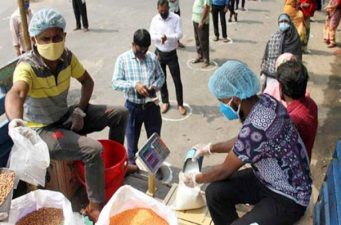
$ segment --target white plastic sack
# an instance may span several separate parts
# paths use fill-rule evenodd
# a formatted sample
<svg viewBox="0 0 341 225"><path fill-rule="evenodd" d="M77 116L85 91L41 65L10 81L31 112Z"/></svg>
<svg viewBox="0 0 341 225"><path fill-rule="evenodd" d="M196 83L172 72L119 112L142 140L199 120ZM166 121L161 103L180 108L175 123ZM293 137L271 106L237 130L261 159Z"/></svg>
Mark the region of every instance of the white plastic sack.
<svg viewBox="0 0 341 225"><path fill-rule="evenodd" d="M132 187L128 185L125 185L120 188L116 192L102 210L97 221L96 225L110 225L110 217L129 209L138 208L149 208L151 209L162 218L166 220L170 225L178 225L177 218L175 214L172 210L162 203L156 200L142 192L137 190Z"/></svg>
<svg viewBox="0 0 341 225"><path fill-rule="evenodd" d="M16 127L9 130L9 134L13 141L14 142L9 159L9 168L15 171L16 175L16 179L15 188L17 185L19 180L22 180L26 182L34 185L38 185L45 186L45 182L46 170L50 163L50 159L48 147L47 145L40 137L35 131L28 127L23 127L19 126L21 127Z"/></svg>
<svg viewBox="0 0 341 225"><path fill-rule="evenodd" d="M41 208L47 208L45 207L54 208L58 208L63 209L64 221L63 225L76 225L74 218L72 209L70 201L65 197L62 193L53 191L45 190L36 190L20 197L12 200L10 214L8 223L3 223L3 225L15 225L17 221L28 214Z"/></svg>
<svg viewBox="0 0 341 225"><path fill-rule="evenodd" d="M194 188L187 187L181 179L179 179L179 184L176 191L176 197L171 207L175 210L182 210L197 209L202 207L206 205L202 194L199 186L195 186Z"/></svg>

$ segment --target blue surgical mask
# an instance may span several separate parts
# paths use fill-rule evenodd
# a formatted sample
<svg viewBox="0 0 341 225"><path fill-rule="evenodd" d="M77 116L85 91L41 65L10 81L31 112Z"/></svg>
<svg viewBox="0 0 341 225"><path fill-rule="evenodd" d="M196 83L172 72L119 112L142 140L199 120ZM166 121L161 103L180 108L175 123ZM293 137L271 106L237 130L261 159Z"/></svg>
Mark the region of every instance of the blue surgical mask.
<svg viewBox="0 0 341 225"><path fill-rule="evenodd" d="M232 99L231 99L228 104L220 103L220 112L229 120L234 120L239 118L240 105L239 104L238 108L236 112L230 105L232 101Z"/></svg>
<svg viewBox="0 0 341 225"><path fill-rule="evenodd" d="M290 28L290 24L289 24L285 22L280 22L279 25L279 30L283 32L284 32Z"/></svg>

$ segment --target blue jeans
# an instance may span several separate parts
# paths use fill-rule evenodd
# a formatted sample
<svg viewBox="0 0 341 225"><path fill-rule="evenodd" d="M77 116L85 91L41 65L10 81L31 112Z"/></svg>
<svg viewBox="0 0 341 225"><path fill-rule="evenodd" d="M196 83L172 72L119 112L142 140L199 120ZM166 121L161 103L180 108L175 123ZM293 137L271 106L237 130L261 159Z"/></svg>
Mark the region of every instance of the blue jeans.
<svg viewBox="0 0 341 225"><path fill-rule="evenodd" d="M126 130L126 134L128 149L128 160L130 164L135 164L135 155L138 150L138 143L140 135L142 124L144 124L148 138L155 132L160 135L161 131L162 120L159 106L152 102L144 104L137 104L127 101L126 100L125 105L128 110L129 114L127 126Z"/></svg>

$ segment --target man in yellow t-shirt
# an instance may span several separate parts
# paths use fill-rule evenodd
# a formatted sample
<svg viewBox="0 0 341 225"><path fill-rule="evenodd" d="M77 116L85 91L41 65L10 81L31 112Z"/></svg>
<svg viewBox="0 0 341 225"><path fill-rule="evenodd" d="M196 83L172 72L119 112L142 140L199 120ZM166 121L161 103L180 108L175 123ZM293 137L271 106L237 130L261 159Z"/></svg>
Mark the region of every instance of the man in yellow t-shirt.
<svg viewBox="0 0 341 225"><path fill-rule="evenodd" d="M29 26L29 31L33 45L33 50L22 55L14 72L13 85L6 97L5 105L7 117L11 120L9 129L18 126L26 125L34 129L48 145L51 159L60 160L82 160L85 165L87 191L89 203L84 211L93 221L97 220L104 198L104 166L101 158L102 146L98 141L83 135L109 127L109 139L117 141L123 144L128 112L124 107L114 107L103 105L88 104L93 91L94 83L89 74L71 51L64 47L66 33L64 32L66 24L64 18L58 11L51 9L43 9L34 14ZM72 106L67 106L67 96L70 85L71 77L77 79L81 84L81 94L79 104Z"/></svg>

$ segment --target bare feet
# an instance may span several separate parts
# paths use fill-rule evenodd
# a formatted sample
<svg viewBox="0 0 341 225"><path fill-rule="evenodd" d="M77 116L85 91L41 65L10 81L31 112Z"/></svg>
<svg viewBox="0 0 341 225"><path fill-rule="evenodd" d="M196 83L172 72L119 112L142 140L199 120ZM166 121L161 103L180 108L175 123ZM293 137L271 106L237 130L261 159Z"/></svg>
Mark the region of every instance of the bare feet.
<svg viewBox="0 0 341 225"><path fill-rule="evenodd" d="M165 103L161 105L161 113L165 113L169 110L170 106L169 103Z"/></svg>
<svg viewBox="0 0 341 225"><path fill-rule="evenodd" d="M138 172L139 170L139 168L134 164L128 164L127 169L126 175L132 174Z"/></svg>
<svg viewBox="0 0 341 225"><path fill-rule="evenodd" d="M183 106L179 106L178 109L181 115L186 115L186 108Z"/></svg>
<svg viewBox="0 0 341 225"><path fill-rule="evenodd" d="M89 202L89 203L86 208L85 208L81 210L81 214L88 216L90 220L94 222L95 223L97 222L101 209L101 207L99 203Z"/></svg>

